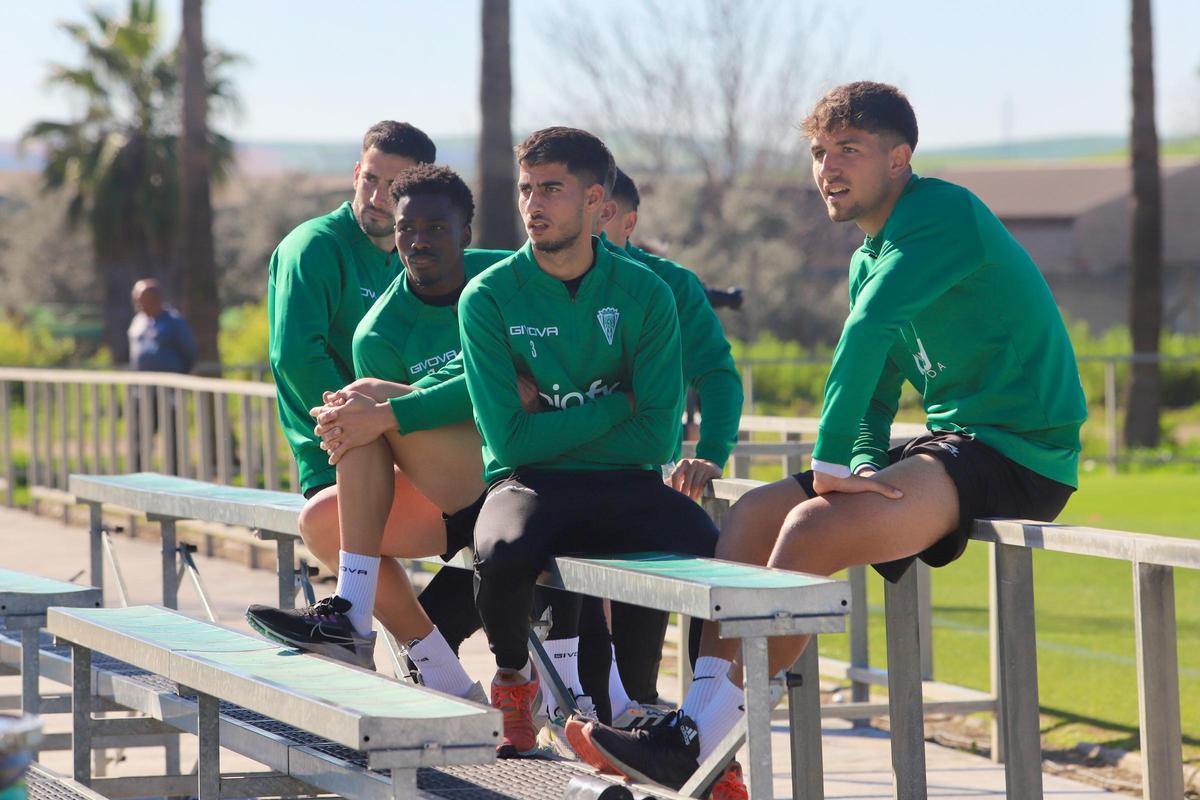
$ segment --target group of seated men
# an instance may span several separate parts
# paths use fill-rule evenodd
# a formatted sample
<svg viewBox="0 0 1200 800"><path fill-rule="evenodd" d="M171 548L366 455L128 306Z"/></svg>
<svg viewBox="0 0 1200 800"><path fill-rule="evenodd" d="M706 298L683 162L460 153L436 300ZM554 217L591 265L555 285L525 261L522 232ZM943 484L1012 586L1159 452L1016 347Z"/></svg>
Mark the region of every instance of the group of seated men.
<svg viewBox="0 0 1200 800"><path fill-rule="evenodd" d="M505 722L498 757L528 756L539 748L536 716L557 720L547 735L596 768L678 789L744 714L736 645L706 625L698 639L693 683L679 709L646 723L645 706L655 703L666 613L535 589L538 576L553 555L668 551L828 575L851 565L870 564L895 581L916 557L940 567L962 554L973 518L991 515L1053 520L1077 485L1079 429L1087 413L1073 352L1057 307L1037 267L991 212L966 189L912 173L918 126L910 103L896 87L865 81L835 87L803 119L816 185L832 221L854 221L866 236L849 263L849 313L829 371L811 469L754 490L733 506L720 532L696 502L734 447L743 395L727 341L695 275L630 243L640 204L637 189L597 136L556 126L534 132L516 148L518 207L528 240L517 252L469 249L474 203L465 182L437 161L433 141L410 124L382 121L367 132L354 173L354 199L288 233L272 257L269 276L270 360L278 389L279 411L307 501L299 523L307 547L338 576L335 594L299 611L251 606L249 623L274 640L372 667L375 617L400 642L424 686L501 708ZM563 718L528 655L530 618L549 604L553 623L544 647L584 713ZM929 433L889 450L890 429L906 379L922 398ZM475 571L442 569L418 597L397 557L449 556L472 547ZM497 666L488 693L466 673L457 655L459 644L482 625ZM702 412L696 458L679 459L684 390L695 388ZM772 639L769 666L779 672L800 656L806 637Z"/></svg>

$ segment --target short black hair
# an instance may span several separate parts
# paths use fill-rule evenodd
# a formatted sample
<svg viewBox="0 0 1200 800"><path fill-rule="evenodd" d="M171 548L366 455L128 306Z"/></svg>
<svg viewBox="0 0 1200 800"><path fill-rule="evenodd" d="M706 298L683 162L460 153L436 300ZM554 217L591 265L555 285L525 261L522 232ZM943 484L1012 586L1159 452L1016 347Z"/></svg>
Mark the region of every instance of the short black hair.
<svg viewBox="0 0 1200 800"><path fill-rule="evenodd" d="M615 170L615 176L612 189L609 198L634 211L638 210L640 203L640 194L634 181L622 170L618 166Z"/></svg>
<svg viewBox="0 0 1200 800"><path fill-rule="evenodd" d="M430 164L420 164L400 172L392 181L390 191L393 201L398 202L401 197L420 195L444 196L449 200L452 206L461 212L463 225L470 224L473 218L474 205L472 192L459 175L448 167Z"/></svg>
<svg viewBox="0 0 1200 800"><path fill-rule="evenodd" d="M537 165L551 163L562 163L572 175L584 181L585 185L600 184L607 195L612 189L615 170L615 164L611 153L601 140L589 132L574 128L557 126L539 130L529 135L515 150L518 163Z"/></svg>
<svg viewBox="0 0 1200 800"><path fill-rule="evenodd" d="M419 163L433 163L436 159L436 147L432 140L422 131L409 123L386 120L374 124L364 135L361 152L365 153L373 147L384 153L409 158Z"/></svg>
<svg viewBox="0 0 1200 800"><path fill-rule="evenodd" d="M918 127L914 110L905 95L894 86L870 81L860 81L835 87L817 102L812 111L801 124L804 133L810 137L822 133L830 133L845 127L851 127L877 134L891 134L915 149L918 141Z"/></svg>

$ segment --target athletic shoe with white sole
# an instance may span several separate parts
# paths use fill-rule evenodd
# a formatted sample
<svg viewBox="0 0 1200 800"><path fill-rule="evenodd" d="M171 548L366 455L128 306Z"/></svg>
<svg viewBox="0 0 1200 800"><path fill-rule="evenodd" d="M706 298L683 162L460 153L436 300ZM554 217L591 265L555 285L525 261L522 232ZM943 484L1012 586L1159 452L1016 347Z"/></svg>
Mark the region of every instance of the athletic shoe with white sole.
<svg viewBox="0 0 1200 800"><path fill-rule="evenodd" d="M376 669L373 656L376 638L374 630L368 635L360 634L350 622L346 614L352 606L351 602L335 595L320 600L312 606L299 609L284 609L263 605L251 605L246 609L245 618L251 627L266 638L289 647L329 656L342 661L371 670Z"/></svg>
<svg viewBox="0 0 1200 800"><path fill-rule="evenodd" d="M653 783L678 790L698 768L699 750L699 732L692 718L675 711L651 727L625 731L594 723L584 726L583 733L598 755L621 774L635 781Z"/></svg>

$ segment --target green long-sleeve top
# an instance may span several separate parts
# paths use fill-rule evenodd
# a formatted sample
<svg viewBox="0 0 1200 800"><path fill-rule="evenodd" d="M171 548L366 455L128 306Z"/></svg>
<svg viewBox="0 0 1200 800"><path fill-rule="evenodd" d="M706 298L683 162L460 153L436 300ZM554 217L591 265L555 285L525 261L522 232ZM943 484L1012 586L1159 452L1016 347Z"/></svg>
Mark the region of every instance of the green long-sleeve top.
<svg viewBox="0 0 1200 800"><path fill-rule="evenodd" d="M309 409L321 404L323 392L340 389L353 380L352 338L357 325L372 304L396 277L399 261L395 254L382 252L361 230L348 201L331 213L304 222L286 236L271 257L268 282L269 359L277 390L279 419L298 466L301 491L334 481L336 473L319 446Z"/></svg>
<svg viewBox="0 0 1200 800"><path fill-rule="evenodd" d="M358 377L372 377L415 386L421 390L390 399L389 404L402 434L435 428L472 419L471 406L464 379L449 380L461 372L461 364L456 359L460 350L457 304L436 306L427 303L411 290L406 270L401 269L400 273L360 322L353 336L353 357L355 373ZM502 259L512 255L512 251L468 249L464 251L464 276L468 280Z"/></svg>
<svg viewBox="0 0 1200 800"><path fill-rule="evenodd" d="M721 324L698 277L683 266L640 249L630 243L621 251L649 269L667 283L674 297L679 320L684 383L695 390L700 402L701 419L696 456L713 462L723 468L736 443L743 402L742 382ZM673 458L678 459L682 441L682 428ZM613 244L602 234L601 238L612 249Z"/></svg>
<svg viewBox="0 0 1200 800"><path fill-rule="evenodd" d="M667 285L650 271L593 239L594 261L572 297L565 283L540 270L529 245L470 281L460 301L460 330L466 381L483 444L484 480L489 483L523 465L555 470L658 469L673 453L683 400L679 328L674 302ZM544 408L535 414L523 410L517 386L518 373L534 379ZM626 393L633 392L637 408L632 415Z"/></svg>
<svg viewBox="0 0 1200 800"><path fill-rule="evenodd" d="M943 181L912 176L879 235L868 237L852 258L849 272L850 310L828 376L814 460L855 469L864 464L885 467L889 431L905 378L920 392L930 430L969 434L1017 463L1055 481L1077 487L1079 430L1087 412L1073 349L1051 293L1035 263L986 206L966 189Z"/></svg>

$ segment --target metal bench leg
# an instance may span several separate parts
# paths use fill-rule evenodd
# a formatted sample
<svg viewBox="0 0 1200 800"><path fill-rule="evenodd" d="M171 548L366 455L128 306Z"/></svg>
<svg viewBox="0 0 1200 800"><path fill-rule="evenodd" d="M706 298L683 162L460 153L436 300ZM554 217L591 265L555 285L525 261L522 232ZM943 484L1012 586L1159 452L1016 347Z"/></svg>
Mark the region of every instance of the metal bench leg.
<svg viewBox="0 0 1200 800"><path fill-rule="evenodd" d="M101 504L97 502L89 502L89 547L90 581L93 586L100 589L102 598L104 587L103 562L103 546L102 541L103 531L102 508Z"/></svg>
<svg viewBox="0 0 1200 800"><path fill-rule="evenodd" d="M418 796L417 789L417 769L403 769L393 768L391 772L393 797L397 800L409 800Z"/></svg>
<svg viewBox="0 0 1200 800"><path fill-rule="evenodd" d="M178 609L177 552L175 518L160 518L161 555L162 600L165 607L173 609Z"/></svg>
<svg viewBox="0 0 1200 800"><path fill-rule="evenodd" d="M204 693L198 693L199 710L197 723L199 742L199 749L197 765L198 779L198 800L219 800L221 778L219 754L219 699Z"/></svg>
<svg viewBox="0 0 1200 800"><path fill-rule="evenodd" d="M295 608L296 584L296 574L294 566L295 552L294 539L290 538L280 537L276 539L278 594L280 608L287 609Z"/></svg>
<svg viewBox="0 0 1200 800"><path fill-rule="evenodd" d="M792 790L794 800L824 800L823 783L823 765L817 636L813 636L804 652L787 675L788 701L792 766Z"/></svg>
<svg viewBox="0 0 1200 800"><path fill-rule="evenodd" d="M749 753L748 788L752 800L768 800L774 796L771 745L771 710L767 639L763 637L746 637L742 641L747 735Z"/></svg>
<svg viewBox="0 0 1200 800"><path fill-rule="evenodd" d="M73 778L78 782L85 785L91 785L91 650L73 643L72 649L72 730Z"/></svg>
<svg viewBox="0 0 1200 800"><path fill-rule="evenodd" d="M1008 796L1035 799L1043 797L1038 687L1032 564L1032 550L1024 547L998 544L996 556L997 597L1000 652L1001 694L1003 706L1006 787Z"/></svg>
<svg viewBox="0 0 1200 800"><path fill-rule="evenodd" d="M40 706L39 675L39 651L40 629L35 625L21 628L21 709L24 714L38 715Z"/></svg>
<svg viewBox="0 0 1200 800"><path fill-rule="evenodd" d="M924 800L927 796L926 771L923 730L923 714L918 613L918 581L916 570L910 566L896 584L885 581L885 605L891 750L896 800ZM1011 797L1026 797L1018 794Z"/></svg>

